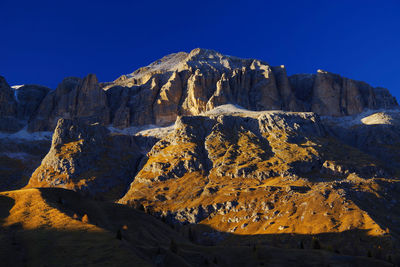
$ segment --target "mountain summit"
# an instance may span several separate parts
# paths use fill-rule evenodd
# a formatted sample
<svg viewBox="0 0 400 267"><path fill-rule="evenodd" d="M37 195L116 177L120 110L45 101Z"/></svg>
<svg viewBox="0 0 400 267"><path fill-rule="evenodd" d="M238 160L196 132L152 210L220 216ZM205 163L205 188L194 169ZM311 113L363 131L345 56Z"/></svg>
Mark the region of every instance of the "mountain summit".
<svg viewBox="0 0 400 267"><path fill-rule="evenodd" d="M225 104L234 104L250 110L280 110L302 112L314 112L320 115L343 116L358 114L366 110L389 109L398 108L397 102L387 89L376 87L324 71L318 70L316 74L299 74L288 76L284 66L271 66L266 62L254 59L241 59L236 57L223 55L213 50L196 48L189 53L181 52L168 55L130 74L124 75L113 82L98 83L97 78L92 74L83 79L77 78L65 78L55 90L49 91L45 88L36 88L38 95L33 102L18 102L13 96L13 91L18 90L18 95L31 94L32 86L23 86L18 89L10 88L3 78L1 84L1 104L3 108L0 115L5 118L0 123L0 128L9 131L18 131L27 125L30 132L43 131L53 131L59 118L80 119L92 123L96 122L122 129L127 127L145 125L170 125L181 115L197 115ZM24 117L19 110L31 110ZM15 123L7 123L15 117Z"/></svg>

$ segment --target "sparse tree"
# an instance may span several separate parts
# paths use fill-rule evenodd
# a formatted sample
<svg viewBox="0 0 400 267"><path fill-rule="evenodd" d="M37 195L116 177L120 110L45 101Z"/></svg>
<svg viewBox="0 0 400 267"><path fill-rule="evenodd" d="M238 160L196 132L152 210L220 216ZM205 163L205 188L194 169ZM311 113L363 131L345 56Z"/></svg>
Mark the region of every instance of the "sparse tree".
<svg viewBox="0 0 400 267"><path fill-rule="evenodd" d="M170 251L176 254L178 251L178 247L174 239L171 239L170 245L169 249L170 247Z"/></svg>
<svg viewBox="0 0 400 267"><path fill-rule="evenodd" d="M216 255L213 260L213 263L216 265L218 265L218 261Z"/></svg>
<svg viewBox="0 0 400 267"><path fill-rule="evenodd" d="M388 262L392 263L392 259L391 255L388 255Z"/></svg>
<svg viewBox="0 0 400 267"><path fill-rule="evenodd" d="M118 229L116 236L117 239L122 240L122 234L121 229Z"/></svg>
<svg viewBox="0 0 400 267"><path fill-rule="evenodd" d="M194 242L194 238L195 240L193 232L191 227L189 227L188 233L188 237L191 242Z"/></svg>
<svg viewBox="0 0 400 267"><path fill-rule="evenodd" d="M87 214L84 214L81 220L82 220L83 223L89 223L89 219Z"/></svg>
<svg viewBox="0 0 400 267"><path fill-rule="evenodd" d="M145 208L143 204L139 203L138 205L138 209L144 212L145 212Z"/></svg>
<svg viewBox="0 0 400 267"><path fill-rule="evenodd" d="M313 238L312 243L312 248L315 249L321 249L321 246L319 240L317 238Z"/></svg>

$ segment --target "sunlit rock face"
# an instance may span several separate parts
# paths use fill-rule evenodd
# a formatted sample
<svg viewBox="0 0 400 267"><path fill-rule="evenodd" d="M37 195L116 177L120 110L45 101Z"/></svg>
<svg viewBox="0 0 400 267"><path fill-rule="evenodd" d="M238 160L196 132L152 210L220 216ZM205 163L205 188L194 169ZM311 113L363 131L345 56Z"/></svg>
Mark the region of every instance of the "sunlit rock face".
<svg viewBox="0 0 400 267"><path fill-rule="evenodd" d="M41 164L34 172L29 182L28 187L58 187L70 189L80 192L84 194L105 199L117 199L125 190L136 170L136 166L142 156L134 137L123 135L115 135L109 132L107 128L98 124L89 125L82 121L64 119L60 119L54 132L50 150L43 160Z"/></svg>
<svg viewBox="0 0 400 267"><path fill-rule="evenodd" d="M113 105L111 119L116 125L125 127L138 124L151 124L166 125L174 122L175 118L180 115L197 115L225 104L235 104L250 110L277 110L314 112L321 115L342 116L357 114L368 109L389 109L399 107L395 99L385 88L374 88L366 83L352 80L335 74L320 70L315 74L298 74L288 77L284 66L273 67L263 61L252 59L242 59L224 55L212 50L196 49L188 53L178 53L169 55L153 63L130 74L122 76L112 83L107 83L103 85ZM147 115L141 117L138 113Z"/></svg>
<svg viewBox="0 0 400 267"><path fill-rule="evenodd" d="M99 83L96 76L91 74L83 79L71 77L64 79L55 90L51 91L44 87L32 86L16 89L10 88L3 77L1 81L2 120L8 123L1 123L4 130L11 131L19 130L27 124L30 132L54 130L59 118L79 119L92 123L98 122L103 125L111 125L120 129L133 126L152 124L157 125L171 125L180 115L198 115L221 105L234 104L250 110L275 110L315 112L320 115L341 116L353 115L369 109L390 109L399 107L396 101L385 88L375 88L363 82L355 81L335 74L320 70L315 74L299 74L288 76L284 66L271 66L264 61L253 59L244 59L224 55L212 50L198 48L189 53L181 52L168 55L130 74L124 75L112 82ZM32 101L24 101L24 95L29 95Z"/></svg>

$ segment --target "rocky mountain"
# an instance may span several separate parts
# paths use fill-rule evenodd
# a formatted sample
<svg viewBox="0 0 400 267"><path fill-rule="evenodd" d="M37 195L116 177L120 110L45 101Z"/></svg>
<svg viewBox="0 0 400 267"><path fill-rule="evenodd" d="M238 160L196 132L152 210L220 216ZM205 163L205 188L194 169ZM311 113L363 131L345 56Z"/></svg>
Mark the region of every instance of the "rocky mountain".
<svg viewBox="0 0 400 267"><path fill-rule="evenodd" d="M47 264L43 259L26 253L37 243L36 249L55 262L61 259L69 266L77 262L59 251L82 257L82 251L89 255L84 262L89 265L134 262L138 265L163 266L257 266L261 265L336 266L391 266L400 263L400 142L400 109L388 90L319 70L316 74L299 74L288 76L283 66L273 67L262 61L226 56L212 50L196 49L188 53L171 54L130 74L122 76L113 82L99 83L95 75L79 78L67 78L54 90L34 85L10 87L4 79L0 79L0 169L1 179L0 208L0 240L12 243L14 247L0 248L0 260L8 262L11 254L27 263ZM48 242L55 242L55 249L47 251ZM74 242L79 242L79 249L75 249Z"/></svg>
<svg viewBox="0 0 400 267"><path fill-rule="evenodd" d="M103 125L112 125L117 128L151 124L158 125L168 125L173 123L179 115L197 115L225 104L235 104L250 110L282 110L300 112L314 112L320 115L340 116L353 115L369 109L387 109L398 108L397 102L385 88L374 88L366 83L352 80L319 69L316 74L299 74L288 76L284 66L271 67L268 63L254 59L243 59L223 55L213 50L195 49L189 53L182 52L169 55L128 75L123 75L113 82L99 83L95 75L91 74L83 79L71 77L63 80L55 90L39 87L27 86L17 89L10 88L2 77L0 90L2 106L0 128L9 131L17 131L27 125L29 132L44 131L53 131L59 118L78 119L91 123L97 122ZM25 94L29 96L30 102L20 101Z"/></svg>

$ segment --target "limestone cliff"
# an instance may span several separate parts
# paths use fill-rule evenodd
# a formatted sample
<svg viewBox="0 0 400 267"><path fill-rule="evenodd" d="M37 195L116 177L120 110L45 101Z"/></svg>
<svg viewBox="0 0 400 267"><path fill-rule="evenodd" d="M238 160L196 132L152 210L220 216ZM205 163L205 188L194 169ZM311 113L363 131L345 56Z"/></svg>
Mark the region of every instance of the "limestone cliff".
<svg viewBox="0 0 400 267"><path fill-rule="evenodd" d="M28 131L53 131L59 118L79 119L92 123L98 122L103 125L111 124L118 128L151 124L160 125L171 125L179 115L198 115L223 104L234 104L250 110L275 110L315 112L320 115L341 116L354 115L366 110L388 109L399 108L395 98L384 88L375 88L365 83L345 78L339 75L320 70L315 74L299 74L288 76L284 66L271 66L266 62L254 59L241 59L236 57L223 55L215 51L197 48L189 53L182 52L168 55L130 74L124 75L113 82L98 83L96 76L91 74L83 79L70 77L63 80L54 91L42 91L37 93L35 104L24 102L17 103L15 96L16 90L9 87L2 77L1 82L2 120L12 123L0 123L6 131L15 131L21 128L28 122ZM19 109L31 115L21 120Z"/></svg>

